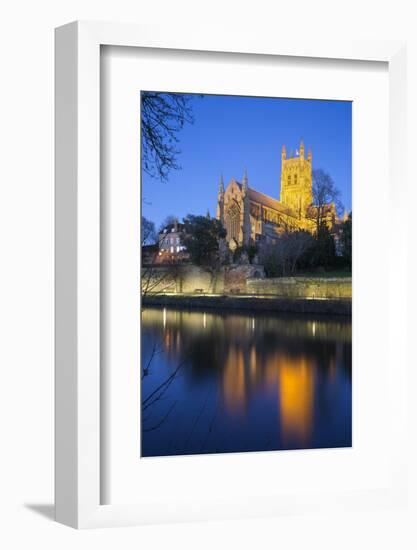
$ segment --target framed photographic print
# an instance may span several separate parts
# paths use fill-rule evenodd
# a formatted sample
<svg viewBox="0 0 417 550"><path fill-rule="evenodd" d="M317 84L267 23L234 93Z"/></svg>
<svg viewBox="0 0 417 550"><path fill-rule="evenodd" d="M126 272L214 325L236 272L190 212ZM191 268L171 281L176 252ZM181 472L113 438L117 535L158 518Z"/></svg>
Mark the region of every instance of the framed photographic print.
<svg viewBox="0 0 417 550"><path fill-rule="evenodd" d="M248 41L229 33L217 41L203 28L185 33L106 23L73 23L56 30L56 520L77 527L252 516L401 504L405 498L404 441L406 369L405 344L405 300L396 293L399 279L405 278L404 250L397 245L404 223L397 205L404 190L405 59L404 44L387 42L301 43L265 36ZM391 229L384 239L375 239L375 218L389 217ZM388 254L397 270L379 269L378 259Z"/></svg>
<svg viewBox="0 0 417 550"><path fill-rule="evenodd" d="M352 105L350 101L253 97L141 91L142 162L141 383L141 457L236 452L345 447L352 447L351 293L352 221L351 194L351 135ZM223 173L216 178L215 163L229 173L243 156L253 168L225 183ZM183 168L176 174L167 171L179 155L169 141L181 133ZM267 194L256 188L248 174L256 170ZM276 145L286 138L297 142L293 151ZM312 146L296 140L303 129L308 132ZM196 162L207 168L195 179ZM331 173L313 165L321 162ZM313 161L313 149L320 160Z"/></svg>

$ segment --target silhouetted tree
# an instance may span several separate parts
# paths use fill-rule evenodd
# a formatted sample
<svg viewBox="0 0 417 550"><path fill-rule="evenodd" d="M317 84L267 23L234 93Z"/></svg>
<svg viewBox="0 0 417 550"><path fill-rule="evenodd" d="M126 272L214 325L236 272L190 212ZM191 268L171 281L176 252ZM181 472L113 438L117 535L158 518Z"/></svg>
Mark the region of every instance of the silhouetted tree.
<svg viewBox="0 0 417 550"><path fill-rule="evenodd" d="M141 93L142 168L148 174L152 177L166 180L170 170L181 168L177 162L177 157L180 152L177 145L178 141L177 135L186 123L194 123L190 95L177 93L164 93L147 91Z"/></svg>
<svg viewBox="0 0 417 550"><path fill-rule="evenodd" d="M226 237L226 231L219 220L200 216L189 215L184 219L185 229L185 233L183 237L183 241L190 256L192 263L205 267L217 267L220 261L219 248L220 240Z"/></svg>
<svg viewBox="0 0 417 550"><path fill-rule="evenodd" d="M143 246L153 244L156 242L156 235L155 224L151 221L146 218L147 217L142 216L141 221L141 245Z"/></svg>
<svg viewBox="0 0 417 550"><path fill-rule="evenodd" d="M342 227L341 244L341 250L343 258L346 264L351 267L352 259L352 211L348 217L343 223Z"/></svg>
<svg viewBox="0 0 417 550"><path fill-rule="evenodd" d="M341 210L340 192L336 187L334 182L330 175L321 169L317 169L313 171L313 203L316 220L316 230L319 231L320 226L324 223L329 212L329 205L334 204L337 213Z"/></svg>
<svg viewBox="0 0 417 550"><path fill-rule="evenodd" d="M188 215L184 220L185 228L185 232L182 238L183 243L186 247L189 254L191 262L203 268L210 273L211 279L212 291L215 287L216 278L219 268L221 267L222 261L220 250L220 241L226 237L226 231L219 220L202 216Z"/></svg>
<svg viewBox="0 0 417 550"><path fill-rule="evenodd" d="M235 249L233 253L233 262L235 263L239 263L243 253L246 253L249 263L252 264L258 251L258 247L253 244L249 244L251 245L244 246L240 246Z"/></svg>
<svg viewBox="0 0 417 550"><path fill-rule="evenodd" d="M325 269L335 265L336 257L336 249L334 239L325 221L322 221L314 237L315 244L310 253L311 255L311 263L313 267L321 267Z"/></svg>
<svg viewBox="0 0 417 550"><path fill-rule="evenodd" d="M260 247L260 259L264 266L267 277L288 276L295 275L298 269L308 263L312 251L316 245L315 239L309 232L302 230L297 231L287 231L278 238L275 244L265 244Z"/></svg>
<svg viewBox="0 0 417 550"><path fill-rule="evenodd" d="M171 290L175 290L178 273L178 266L173 262L167 262L163 265L156 265L159 249L158 237L156 232L154 223L143 216L142 215L141 228L142 264L141 275L141 291L142 297L159 294Z"/></svg>
<svg viewBox="0 0 417 550"><path fill-rule="evenodd" d="M176 224L174 223L177 222L178 222L178 218L175 216L173 215L169 215L165 217L165 218L162 222L159 228L159 233L161 233L167 226Z"/></svg>

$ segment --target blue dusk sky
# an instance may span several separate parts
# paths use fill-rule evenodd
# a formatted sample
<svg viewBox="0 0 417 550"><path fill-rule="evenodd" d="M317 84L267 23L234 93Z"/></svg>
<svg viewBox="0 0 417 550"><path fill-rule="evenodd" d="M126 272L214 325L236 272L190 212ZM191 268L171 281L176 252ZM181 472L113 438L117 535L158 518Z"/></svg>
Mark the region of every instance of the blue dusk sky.
<svg viewBox="0 0 417 550"><path fill-rule="evenodd" d="M224 175L225 188L232 177L241 182L243 171L247 169L249 186L276 199L280 197L281 147L285 143L287 155L299 148L300 140L304 140L306 154L310 146L312 151L313 169L321 168L330 174L340 192L343 205L347 211L351 211L352 146L351 103L342 101L310 100L207 95L191 97L195 121L193 125L188 124L178 133L180 154L177 159L182 169L170 171L167 183L152 178L145 173L142 174L142 215L154 222L157 228L168 215L174 215L180 220L188 214L205 215L208 209L212 216L216 216L217 194L220 174Z"/></svg>

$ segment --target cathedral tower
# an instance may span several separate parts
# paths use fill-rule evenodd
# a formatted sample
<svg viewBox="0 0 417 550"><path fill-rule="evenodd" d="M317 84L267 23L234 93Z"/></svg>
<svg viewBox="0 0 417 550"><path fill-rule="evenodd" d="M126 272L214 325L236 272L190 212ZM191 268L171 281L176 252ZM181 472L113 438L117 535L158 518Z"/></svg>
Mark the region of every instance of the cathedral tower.
<svg viewBox="0 0 417 550"><path fill-rule="evenodd" d="M286 150L283 144L281 159L282 163L281 168L281 184L280 201L286 206L290 207L297 216L299 218L305 217L307 209L312 203L312 157L310 148L307 159L305 159L305 150L303 141L301 141L299 153L294 156L291 154L289 158L286 158Z"/></svg>

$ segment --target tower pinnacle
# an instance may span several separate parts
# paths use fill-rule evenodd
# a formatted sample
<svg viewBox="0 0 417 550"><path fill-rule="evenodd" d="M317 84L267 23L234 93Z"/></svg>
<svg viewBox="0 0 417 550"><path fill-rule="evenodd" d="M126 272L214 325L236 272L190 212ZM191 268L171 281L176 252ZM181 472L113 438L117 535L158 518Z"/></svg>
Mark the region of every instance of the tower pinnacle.
<svg viewBox="0 0 417 550"><path fill-rule="evenodd" d="M221 174L220 177L219 183L219 187L218 192L219 190L219 194L224 194L224 187L223 174Z"/></svg>
<svg viewBox="0 0 417 550"><path fill-rule="evenodd" d="M221 173L220 177L218 190L217 207L217 218L222 224L223 226L224 222L224 198L225 192L224 187L223 176Z"/></svg>
<svg viewBox="0 0 417 550"><path fill-rule="evenodd" d="M242 189L246 195L248 188L248 179L246 167L245 169L242 182Z"/></svg>

